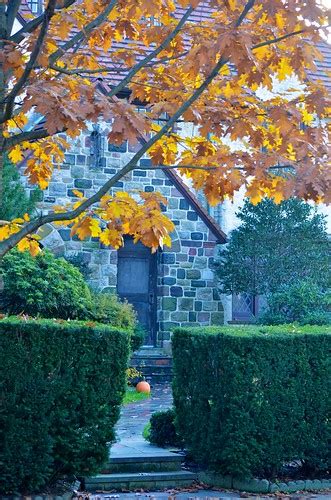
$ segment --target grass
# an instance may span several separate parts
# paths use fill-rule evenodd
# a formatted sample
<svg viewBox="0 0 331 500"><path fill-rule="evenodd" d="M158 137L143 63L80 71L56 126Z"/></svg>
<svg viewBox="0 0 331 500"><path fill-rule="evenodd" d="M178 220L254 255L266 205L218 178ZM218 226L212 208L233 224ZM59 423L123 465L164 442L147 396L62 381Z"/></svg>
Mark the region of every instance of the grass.
<svg viewBox="0 0 331 500"><path fill-rule="evenodd" d="M141 401L149 398L150 394L141 393L137 392L135 388L131 387L128 387L123 399L123 403L121 404L125 405Z"/></svg>
<svg viewBox="0 0 331 500"><path fill-rule="evenodd" d="M145 440L149 441L151 426L150 422L148 422L145 426L143 430L142 435L143 436Z"/></svg>

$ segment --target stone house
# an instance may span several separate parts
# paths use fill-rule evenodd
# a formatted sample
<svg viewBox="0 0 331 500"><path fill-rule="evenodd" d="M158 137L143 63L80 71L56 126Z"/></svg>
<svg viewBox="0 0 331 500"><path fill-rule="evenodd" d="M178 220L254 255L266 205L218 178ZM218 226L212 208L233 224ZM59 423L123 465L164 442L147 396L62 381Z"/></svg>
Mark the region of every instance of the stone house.
<svg viewBox="0 0 331 500"><path fill-rule="evenodd" d="M104 246L96 239L81 241L76 237L70 238L70 229L48 226L42 229L42 244L57 254L69 257L75 255L88 264L90 285L100 290L116 292L121 298L125 298L135 306L140 322L148 331L147 344L156 345L168 339L173 327L194 324L204 325L223 324L223 307L218 294L213 272L213 262L219 245L225 243L226 237L218 224L209 214L190 189L174 171L144 170L150 161L147 157L140 161L140 166L116 184L113 192L121 189L131 192L142 190L147 192L158 191L166 197L168 204L163 210L176 226L172 236L172 245L154 254L147 248L128 239L119 251ZM64 164L55 168L53 177L39 205L40 210L47 211L55 204L61 204L75 199L74 189L78 189L86 196L90 196L135 153L126 143L119 147L106 142L106 134L90 127L90 131L79 137L72 145ZM96 159L94 144L96 140L100 142Z"/></svg>

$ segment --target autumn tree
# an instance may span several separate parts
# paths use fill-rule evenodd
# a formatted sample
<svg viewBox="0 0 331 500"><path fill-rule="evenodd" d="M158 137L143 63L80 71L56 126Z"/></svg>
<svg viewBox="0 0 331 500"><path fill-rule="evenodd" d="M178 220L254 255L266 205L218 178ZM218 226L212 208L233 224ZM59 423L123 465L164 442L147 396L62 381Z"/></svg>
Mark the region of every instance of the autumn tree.
<svg viewBox="0 0 331 500"><path fill-rule="evenodd" d="M98 237L102 243L118 247L122 244L124 234L131 235L153 249L170 242L169 234L174 227L159 208L165 201L159 194L140 193L140 200L125 191L112 197L109 191L116 182L133 169L145 152L151 157L153 169L178 168L179 173L190 179L194 188L203 190L211 204L217 203L243 186L254 204L266 195L277 201L293 196L320 201L325 199L330 179L326 169L327 141L323 120L327 114L327 93L321 84L309 76L320 56L315 44L327 33L327 12L318 0L115 0L47 0L43 14L31 19L18 31L13 31L14 21L25 0L0 0L0 130L1 172L5 153L15 164L25 160L27 180L43 189L51 179L54 164L61 164L65 150L70 149L70 140L80 134L90 122L111 121L110 141L120 144L125 140L140 145L130 161L89 198L79 198L73 206L55 207L48 214L1 222L0 257L16 245L35 253L38 249L35 233L45 223L68 223L79 238ZM294 74L304 85L293 85L282 93L275 91L275 84ZM184 120L192 125L191 133L173 125ZM35 115L43 117L42 126L35 128L31 125ZM137 104L144 105L147 113L138 113ZM263 98L259 91L261 87L270 91ZM0 197L3 204L3 183L0 181Z"/></svg>

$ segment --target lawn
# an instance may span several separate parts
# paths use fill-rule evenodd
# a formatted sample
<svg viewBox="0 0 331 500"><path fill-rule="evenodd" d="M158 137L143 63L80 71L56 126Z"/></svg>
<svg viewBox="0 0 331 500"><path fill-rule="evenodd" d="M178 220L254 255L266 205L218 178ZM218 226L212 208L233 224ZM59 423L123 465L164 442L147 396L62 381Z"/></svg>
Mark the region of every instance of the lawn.
<svg viewBox="0 0 331 500"><path fill-rule="evenodd" d="M137 392L135 388L131 387L128 387L123 399L123 405L125 405L141 401L149 398L150 394L141 393Z"/></svg>

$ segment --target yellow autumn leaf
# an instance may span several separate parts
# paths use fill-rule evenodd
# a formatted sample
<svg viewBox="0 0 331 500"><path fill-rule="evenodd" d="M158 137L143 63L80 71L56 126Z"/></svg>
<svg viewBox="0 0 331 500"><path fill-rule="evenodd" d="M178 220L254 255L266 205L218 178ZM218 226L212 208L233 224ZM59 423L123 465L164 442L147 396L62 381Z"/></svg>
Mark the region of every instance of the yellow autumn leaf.
<svg viewBox="0 0 331 500"><path fill-rule="evenodd" d="M10 234L10 229L8 225L3 225L5 226L0 226L0 241L7 239Z"/></svg>
<svg viewBox="0 0 331 500"><path fill-rule="evenodd" d="M18 250L22 252L30 249L30 244L28 239L27 238L23 238L17 245Z"/></svg>
<svg viewBox="0 0 331 500"><path fill-rule="evenodd" d="M90 223L91 236L93 237L97 237L99 236L101 232L101 227L100 229L99 223L97 219L92 219Z"/></svg>
<svg viewBox="0 0 331 500"><path fill-rule="evenodd" d="M8 155L10 160L14 163L17 163L23 160L24 157L21 149L19 145L16 145L9 153Z"/></svg>
<svg viewBox="0 0 331 500"><path fill-rule="evenodd" d="M29 250L30 254L34 257L41 251L40 247L37 241L33 240L30 240L29 245Z"/></svg>
<svg viewBox="0 0 331 500"><path fill-rule="evenodd" d="M306 108L304 107L301 111L302 116L302 120L303 124L308 126L311 125L314 119L314 115L308 112Z"/></svg>
<svg viewBox="0 0 331 500"><path fill-rule="evenodd" d="M275 16L277 27L282 30L285 26L285 20L281 13L277 12Z"/></svg>
<svg viewBox="0 0 331 500"><path fill-rule="evenodd" d="M293 161L297 160L296 159L296 154L292 144L290 143L289 143L287 148L288 158Z"/></svg>
<svg viewBox="0 0 331 500"><path fill-rule="evenodd" d="M277 77L279 81L284 81L287 77L292 75L293 71L293 69L290 64L288 58L281 58L277 69Z"/></svg>

